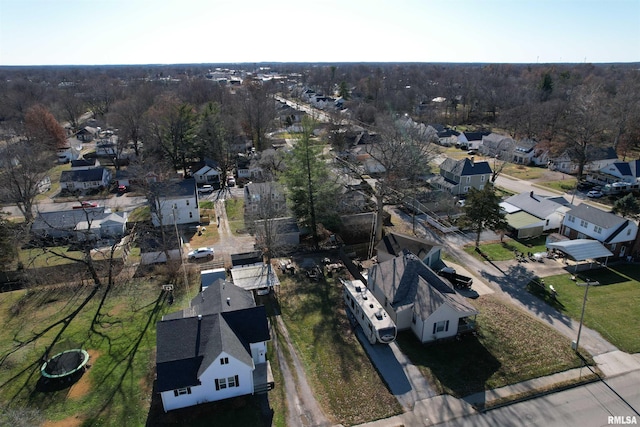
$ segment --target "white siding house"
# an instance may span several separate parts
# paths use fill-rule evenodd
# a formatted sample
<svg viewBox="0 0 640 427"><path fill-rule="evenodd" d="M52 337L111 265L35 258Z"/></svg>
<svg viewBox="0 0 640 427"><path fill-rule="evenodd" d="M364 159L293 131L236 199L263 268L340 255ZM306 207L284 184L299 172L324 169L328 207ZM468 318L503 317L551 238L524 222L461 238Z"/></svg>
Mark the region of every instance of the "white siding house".
<svg viewBox="0 0 640 427"><path fill-rule="evenodd" d="M200 216L195 182L192 178L179 181L159 182L153 183L151 189L153 196L149 201L151 205L151 215L154 226L161 226L187 224L200 222Z"/></svg>

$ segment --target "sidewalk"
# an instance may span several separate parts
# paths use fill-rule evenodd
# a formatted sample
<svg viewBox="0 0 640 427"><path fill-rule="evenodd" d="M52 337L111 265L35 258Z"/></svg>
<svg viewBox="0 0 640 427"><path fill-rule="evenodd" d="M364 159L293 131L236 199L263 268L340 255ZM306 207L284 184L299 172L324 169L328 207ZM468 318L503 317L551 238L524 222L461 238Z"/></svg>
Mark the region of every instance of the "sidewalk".
<svg viewBox="0 0 640 427"><path fill-rule="evenodd" d="M413 410L396 416L359 425L358 427L369 427L428 426L435 425L477 413L476 405L486 405L497 400L515 397L523 393L532 393L531 398L536 398L536 389L543 393L554 386L585 377L592 373L588 368L576 368L548 376L537 378L497 389L476 393L461 399L448 395L441 395L416 402ZM606 377L610 377L633 371L640 370L640 354L628 354L618 351L614 351L594 357L600 369Z"/></svg>

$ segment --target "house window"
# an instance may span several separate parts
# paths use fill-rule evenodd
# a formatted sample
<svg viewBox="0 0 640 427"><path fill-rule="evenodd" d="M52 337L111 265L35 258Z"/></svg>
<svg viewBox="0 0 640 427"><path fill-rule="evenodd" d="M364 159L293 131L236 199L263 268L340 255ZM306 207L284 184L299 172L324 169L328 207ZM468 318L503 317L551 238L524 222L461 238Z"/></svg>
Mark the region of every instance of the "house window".
<svg viewBox="0 0 640 427"><path fill-rule="evenodd" d="M611 246L611 251L615 251L616 247L616 243L612 243Z"/></svg>
<svg viewBox="0 0 640 427"><path fill-rule="evenodd" d="M468 193L470 188L469 186L465 186L463 189L463 191L464 193Z"/></svg>
<svg viewBox="0 0 640 427"><path fill-rule="evenodd" d="M231 377L216 379L215 380L215 386L216 390L220 390L228 388L239 387L239 379L238 375L234 375L236 376Z"/></svg>
<svg viewBox="0 0 640 427"><path fill-rule="evenodd" d="M177 207L178 209L177 204L174 203L172 207L172 209L177 209Z"/></svg>
<svg viewBox="0 0 640 427"><path fill-rule="evenodd" d="M481 177L481 182L485 182L486 178L485 174L484 176L483 174Z"/></svg>
<svg viewBox="0 0 640 427"><path fill-rule="evenodd" d="M189 387L185 387L187 388L182 388L174 390L174 396L178 397L176 396L191 394L191 388Z"/></svg>
<svg viewBox="0 0 640 427"><path fill-rule="evenodd" d="M483 190L484 188L484 184L480 184L479 186L479 190Z"/></svg>
<svg viewBox="0 0 640 427"><path fill-rule="evenodd" d="M442 321L434 323L433 330L433 334L435 334L441 332L448 332L449 320L445 320L447 321Z"/></svg>
<svg viewBox="0 0 640 427"><path fill-rule="evenodd" d="M222 357L224 358L220 358L220 364L222 365L229 364L229 360L228 357Z"/></svg>
<svg viewBox="0 0 640 427"><path fill-rule="evenodd" d="M602 232L602 227L595 225L594 226L594 231L599 234Z"/></svg>
<svg viewBox="0 0 640 427"><path fill-rule="evenodd" d="M186 206L189 206L190 202L189 200L186 200Z"/></svg>
<svg viewBox="0 0 640 427"><path fill-rule="evenodd" d="M471 182L471 178L472 177L468 176L466 178L466 183L470 183Z"/></svg>
<svg viewBox="0 0 640 427"><path fill-rule="evenodd" d="M189 212L189 218L192 218L193 217L193 213L191 212Z"/></svg>
<svg viewBox="0 0 640 427"><path fill-rule="evenodd" d="M574 223L575 221L575 217L570 215L568 215L567 220L569 222L570 222Z"/></svg>
<svg viewBox="0 0 640 427"><path fill-rule="evenodd" d="M547 219L545 225L548 226L549 224L549 219Z"/></svg>
<svg viewBox="0 0 640 427"><path fill-rule="evenodd" d="M581 227L587 228L588 226L588 222L584 220L581 220L580 223Z"/></svg>

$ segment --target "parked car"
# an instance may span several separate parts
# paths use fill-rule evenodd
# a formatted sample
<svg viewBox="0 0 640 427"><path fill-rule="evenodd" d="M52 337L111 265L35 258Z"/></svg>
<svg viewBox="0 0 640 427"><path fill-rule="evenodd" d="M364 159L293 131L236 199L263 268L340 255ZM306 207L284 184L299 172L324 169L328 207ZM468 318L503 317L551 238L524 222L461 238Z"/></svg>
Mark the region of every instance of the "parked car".
<svg viewBox="0 0 640 427"><path fill-rule="evenodd" d="M594 186L594 184L584 181L580 181L577 185L577 189L580 190L589 190L593 188Z"/></svg>
<svg viewBox="0 0 640 427"><path fill-rule="evenodd" d="M203 194L208 194L213 192L213 187L210 185L204 185L198 188L198 193Z"/></svg>
<svg viewBox="0 0 640 427"><path fill-rule="evenodd" d="M126 193L128 190L127 186L123 185L119 185L118 188L118 192L121 193Z"/></svg>
<svg viewBox="0 0 640 427"><path fill-rule="evenodd" d="M202 247L191 251L187 254L189 260L201 259L203 258L212 259L214 256L214 251L212 248L206 247Z"/></svg>
<svg viewBox="0 0 640 427"><path fill-rule="evenodd" d="M234 177L228 177L227 180L227 186L230 187L234 187L236 185L236 181Z"/></svg>
<svg viewBox="0 0 640 427"><path fill-rule="evenodd" d="M600 191L596 190L592 190L588 192L587 195L590 198L599 198L603 196L603 193Z"/></svg>

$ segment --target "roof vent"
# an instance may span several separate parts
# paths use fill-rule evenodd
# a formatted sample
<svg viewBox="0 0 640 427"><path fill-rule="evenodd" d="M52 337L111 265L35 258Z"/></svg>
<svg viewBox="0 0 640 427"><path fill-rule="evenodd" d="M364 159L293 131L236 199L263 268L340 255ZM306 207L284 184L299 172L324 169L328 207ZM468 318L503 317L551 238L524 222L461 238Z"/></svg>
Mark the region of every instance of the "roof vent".
<svg viewBox="0 0 640 427"><path fill-rule="evenodd" d="M227 300L227 305L230 305L230 297L227 297L226 302Z"/></svg>
<svg viewBox="0 0 640 427"><path fill-rule="evenodd" d="M200 313L197 317L200 322L202 320L202 316Z"/></svg>

